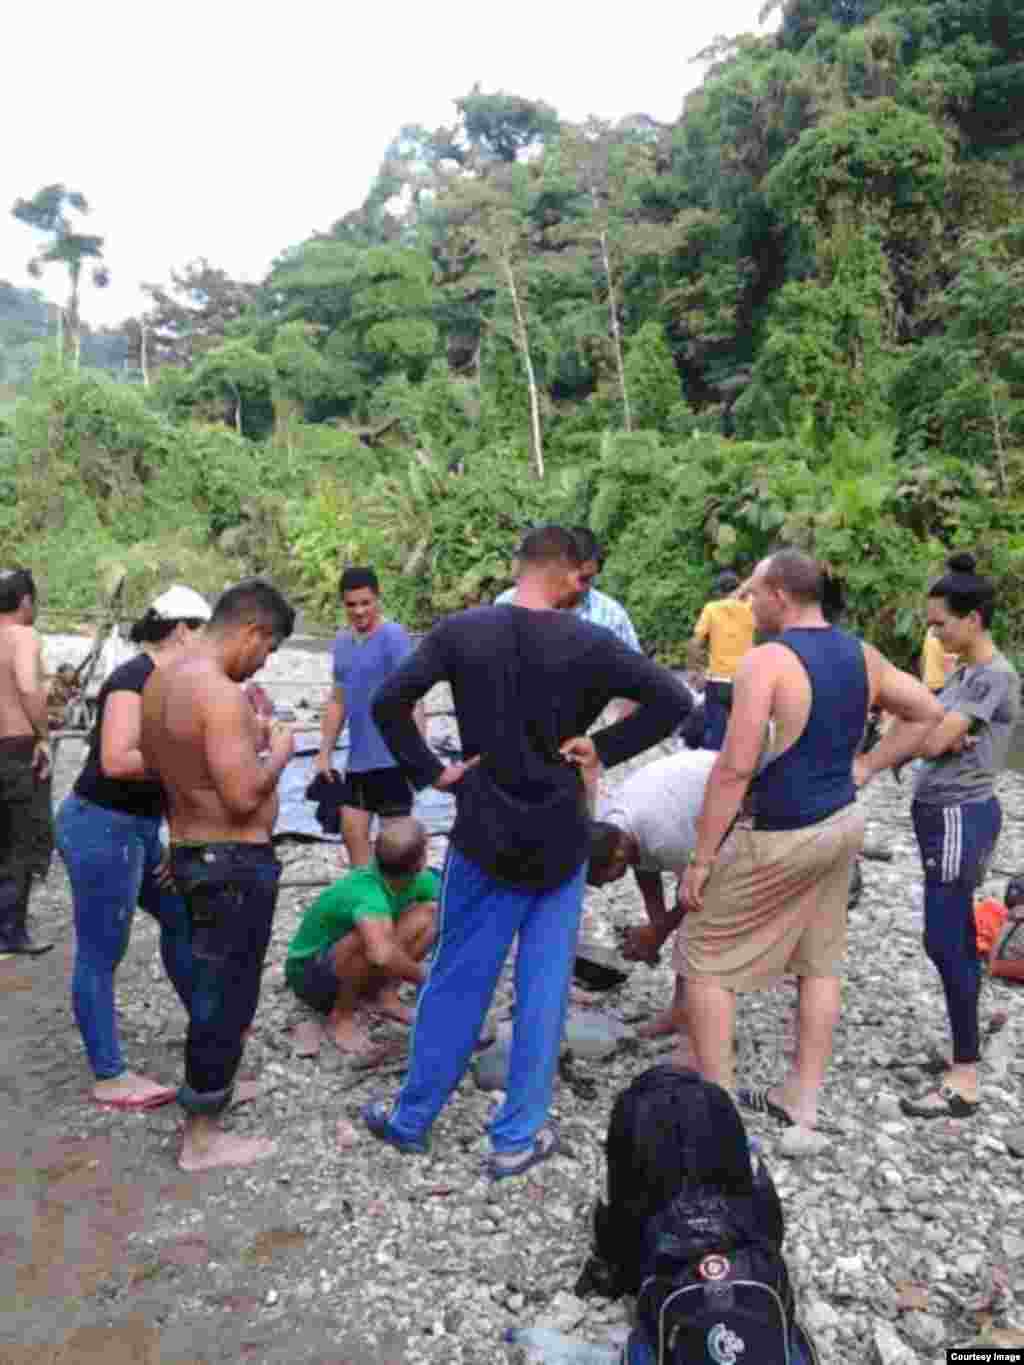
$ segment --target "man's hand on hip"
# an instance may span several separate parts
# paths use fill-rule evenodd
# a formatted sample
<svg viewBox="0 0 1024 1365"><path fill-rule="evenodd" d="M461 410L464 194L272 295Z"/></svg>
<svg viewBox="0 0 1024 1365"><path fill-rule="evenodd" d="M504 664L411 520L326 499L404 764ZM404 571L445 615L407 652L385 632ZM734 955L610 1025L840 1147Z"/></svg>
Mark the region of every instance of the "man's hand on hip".
<svg viewBox="0 0 1024 1365"><path fill-rule="evenodd" d="M333 767L331 760L333 755L321 752L317 754L314 765L316 773L324 777L329 780L333 774L339 777L344 776L337 769Z"/></svg>
<svg viewBox="0 0 1024 1365"><path fill-rule="evenodd" d="M664 942L664 936L650 924L628 925L623 934L621 953L625 960L642 962L651 967L658 965L660 958L660 950Z"/></svg>
<svg viewBox="0 0 1024 1365"><path fill-rule="evenodd" d="M51 776L52 760L50 744L47 739L37 739L33 753L32 762L33 773L38 781L44 781Z"/></svg>
<svg viewBox="0 0 1024 1365"><path fill-rule="evenodd" d="M711 872L711 864L694 862L689 865L679 887L678 902L681 909L690 912L700 911L703 907L704 892Z"/></svg>
<svg viewBox="0 0 1024 1365"><path fill-rule="evenodd" d="M467 761L459 761L447 765L432 785L438 790L448 790L462 780L466 773L480 762L481 754Z"/></svg>

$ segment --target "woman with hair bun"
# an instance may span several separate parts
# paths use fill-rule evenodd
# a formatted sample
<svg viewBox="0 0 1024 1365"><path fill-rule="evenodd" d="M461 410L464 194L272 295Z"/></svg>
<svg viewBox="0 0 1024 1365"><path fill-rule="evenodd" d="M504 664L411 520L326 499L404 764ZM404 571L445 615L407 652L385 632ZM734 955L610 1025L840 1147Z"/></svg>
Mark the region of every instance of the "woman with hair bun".
<svg viewBox="0 0 1024 1365"><path fill-rule="evenodd" d="M978 1006L981 978L973 914L974 892L982 880L1001 828L1001 806L994 793L994 781L1004 767L1020 709L1020 680L1012 665L994 644L990 631L996 603L995 584L977 574L974 556L958 552L947 561L948 571L928 589L927 623L946 651L960 659L938 696L947 714L930 733L921 751L911 811L925 875L924 948L940 973L952 1035L952 1061L937 1087L917 1099L901 1101L905 1113L921 1118L968 1117L979 1109L978 1064L980 1052Z"/></svg>
<svg viewBox="0 0 1024 1365"><path fill-rule="evenodd" d="M142 690L153 671L185 649L211 615L207 602L190 588L176 584L156 599L130 632L131 641L141 646L139 654L113 671L99 692L96 721L83 770L59 811L56 826L57 842L71 882L76 943L72 990L73 1009L95 1079L92 1096L97 1103L116 1109L149 1109L173 1100L176 1090L128 1070L121 1056L114 1001L114 974L126 950L137 904L159 921L161 955L169 978L187 1008L192 966L191 937L184 903L169 881L160 834L164 806L163 787L146 769L139 746Z"/></svg>

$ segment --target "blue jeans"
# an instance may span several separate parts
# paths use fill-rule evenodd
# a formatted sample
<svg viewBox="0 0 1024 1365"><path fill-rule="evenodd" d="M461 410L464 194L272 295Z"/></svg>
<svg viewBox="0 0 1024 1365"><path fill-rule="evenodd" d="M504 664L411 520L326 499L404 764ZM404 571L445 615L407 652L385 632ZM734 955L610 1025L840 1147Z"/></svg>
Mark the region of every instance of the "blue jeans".
<svg viewBox="0 0 1024 1365"><path fill-rule="evenodd" d="M179 894L160 888L154 874L162 856L159 818L137 816L101 806L70 794L61 805L56 824L57 843L71 882L76 943L72 988L73 1011L96 1079L112 1079L126 1070L120 1048L114 1002L114 974L127 949L136 905L154 917L160 925L160 950L165 970L187 1011L191 999L192 957L184 902Z"/></svg>
<svg viewBox="0 0 1024 1365"><path fill-rule="evenodd" d="M924 948L938 971L944 989L951 1029L954 1064L975 1064L980 1058L978 1007L982 973L978 955L973 907L975 890L982 880L1001 828L1001 807L996 797L981 801L945 806L913 802L911 812L925 876Z"/></svg>
<svg viewBox="0 0 1024 1365"><path fill-rule="evenodd" d="M215 1116L229 1104L246 1034L259 1000L263 964L270 939L281 866L270 844L209 843L172 846L171 867L187 907L193 957L193 987L185 1055L185 1083L179 1092L179 1102L189 1115Z"/></svg>
<svg viewBox="0 0 1024 1365"><path fill-rule="evenodd" d="M438 937L430 970L417 1005L409 1070L390 1119L392 1131L406 1139L424 1138L467 1068L513 939L518 939L515 972L515 1014L506 1098L488 1129L496 1153L528 1151L548 1115L562 1036L583 897L586 864L557 888L535 892L497 882L455 848L449 848L440 898Z"/></svg>

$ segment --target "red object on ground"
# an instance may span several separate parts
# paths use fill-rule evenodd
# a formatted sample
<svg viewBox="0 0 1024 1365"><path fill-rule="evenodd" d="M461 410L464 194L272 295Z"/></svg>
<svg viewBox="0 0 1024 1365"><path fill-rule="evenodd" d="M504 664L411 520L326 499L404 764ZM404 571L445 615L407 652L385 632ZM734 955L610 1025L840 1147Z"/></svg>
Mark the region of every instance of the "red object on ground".
<svg viewBox="0 0 1024 1365"><path fill-rule="evenodd" d="M977 948L978 956L987 958L996 944L1007 917L1007 909L1003 903L993 898L986 898L975 904L974 913Z"/></svg>

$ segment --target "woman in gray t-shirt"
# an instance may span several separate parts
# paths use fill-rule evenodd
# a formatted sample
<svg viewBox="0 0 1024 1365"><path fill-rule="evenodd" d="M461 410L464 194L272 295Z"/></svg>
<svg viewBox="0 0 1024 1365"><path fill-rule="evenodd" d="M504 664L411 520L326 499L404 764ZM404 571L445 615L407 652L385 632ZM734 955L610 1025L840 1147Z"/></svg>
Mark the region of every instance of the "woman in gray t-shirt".
<svg viewBox="0 0 1024 1365"><path fill-rule="evenodd" d="M905 1113L922 1118L970 1116L978 1109L979 1000L981 968L977 952L973 909L975 888L980 884L1001 828L1001 807L994 793L995 779L1004 766L1020 708L1020 680L1014 668L994 644L989 630L995 607L995 585L976 574L974 556L963 553L950 557L947 573L929 589L927 622L947 651L958 655L961 662L938 694L947 714L927 738L917 770L912 815L925 875L925 951L937 967L945 993L953 1043L952 1062L937 1088L917 1099L901 1102Z"/></svg>

